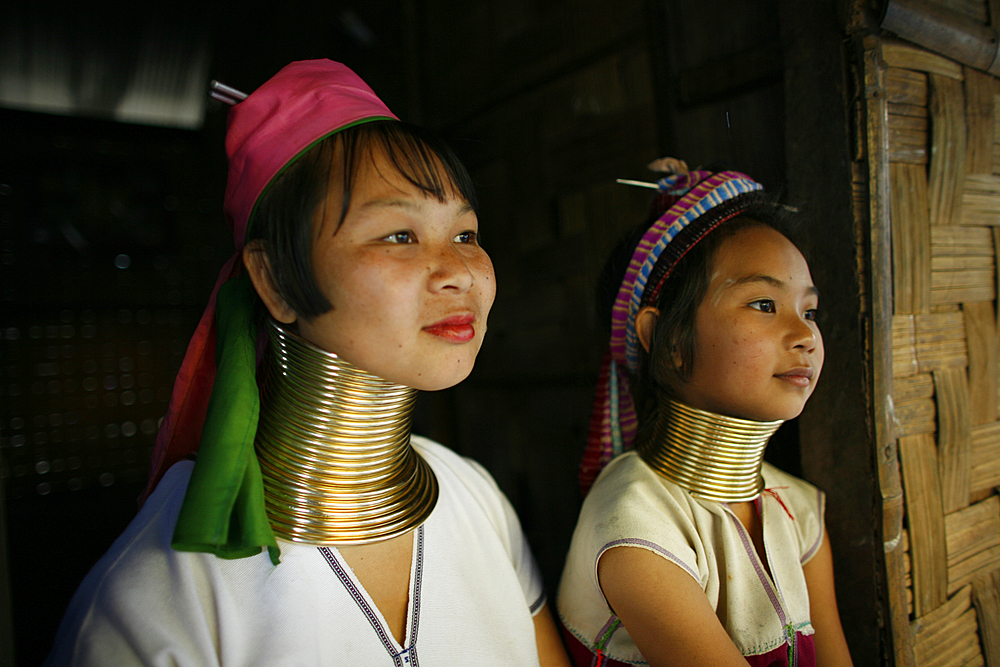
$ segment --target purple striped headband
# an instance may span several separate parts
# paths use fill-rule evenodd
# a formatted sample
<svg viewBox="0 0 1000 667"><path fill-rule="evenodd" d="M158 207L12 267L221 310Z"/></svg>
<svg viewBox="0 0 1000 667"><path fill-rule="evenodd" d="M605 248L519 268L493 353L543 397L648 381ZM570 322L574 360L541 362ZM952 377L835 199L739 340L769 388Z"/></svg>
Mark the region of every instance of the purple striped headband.
<svg viewBox="0 0 1000 667"><path fill-rule="evenodd" d="M612 311L611 346L612 357L620 364L626 365L634 374L638 369L638 340L635 327L635 319L640 309L650 276L661 255L682 230L711 209L737 196L762 189L761 185L740 172L730 171L718 173L696 171L685 174L667 176L658 182L661 193L678 196L678 200L652 224L637 245ZM656 295L670 271L664 271L654 289ZM702 234L697 236L682 250L685 252L701 238ZM674 264L684 253L674 253ZM648 304L653 299L645 299Z"/></svg>
<svg viewBox="0 0 1000 667"><path fill-rule="evenodd" d="M645 232L635 249L612 309L610 345L602 366L593 407L587 447L580 468L581 489L586 493L598 473L615 456L631 448L637 426L637 419L629 388L628 372L638 373L638 340L635 317L644 305L655 303L664 283L680 259L709 233L724 222L737 216L754 201L749 199L744 203L736 198L762 190L762 186L744 174L733 171L719 172L695 171L667 176L658 182L659 195L669 207ZM715 213L714 209L727 202L731 204Z"/></svg>

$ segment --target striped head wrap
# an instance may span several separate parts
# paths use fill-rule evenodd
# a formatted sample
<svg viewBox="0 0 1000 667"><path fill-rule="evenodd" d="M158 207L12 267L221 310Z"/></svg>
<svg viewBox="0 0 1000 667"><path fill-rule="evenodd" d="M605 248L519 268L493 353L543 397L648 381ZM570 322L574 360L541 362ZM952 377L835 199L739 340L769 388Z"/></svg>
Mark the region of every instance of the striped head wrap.
<svg viewBox="0 0 1000 667"><path fill-rule="evenodd" d="M733 171L718 172L694 171L667 176L658 181L659 194L657 202L664 211L647 229L635 248L612 309L610 343L600 371L586 450L579 473L581 489L585 495L601 470L615 456L631 448L636 434L637 418L629 387L629 375L639 371L639 343L636 328L636 317L641 308L656 302L667 278L682 257L710 232L726 221L737 216L759 200L760 185L744 174Z"/></svg>

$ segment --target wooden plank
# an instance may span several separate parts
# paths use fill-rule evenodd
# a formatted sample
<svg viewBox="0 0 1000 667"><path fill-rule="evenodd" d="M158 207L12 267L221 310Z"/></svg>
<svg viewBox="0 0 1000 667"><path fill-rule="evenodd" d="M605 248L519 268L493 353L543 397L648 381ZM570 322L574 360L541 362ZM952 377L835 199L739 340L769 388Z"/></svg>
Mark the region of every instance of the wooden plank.
<svg viewBox="0 0 1000 667"><path fill-rule="evenodd" d="M936 402L932 399L920 399L912 401L902 402L894 406L894 416L896 423L896 432L898 437L911 436L922 434L934 434L937 428L936 413Z"/></svg>
<svg viewBox="0 0 1000 667"><path fill-rule="evenodd" d="M949 568L949 579L947 592L950 594L964 586L969 585L978 577L1000 568L1000 547L990 547L956 563L953 567Z"/></svg>
<svg viewBox="0 0 1000 667"><path fill-rule="evenodd" d="M883 58L888 66L928 72L932 72L958 80L962 79L963 73L961 65L941 56L903 41L885 39L882 46Z"/></svg>
<svg viewBox="0 0 1000 667"><path fill-rule="evenodd" d="M993 99L994 117L994 121L993 134L994 132L992 171L993 174L1000 174L1000 114L996 114L996 110L1000 108L1000 81L993 79L994 89Z"/></svg>
<svg viewBox="0 0 1000 667"><path fill-rule="evenodd" d="M992 295L994 287L992 266L988 269L964 268L935 271L932 276L932 290L980 289L984 290L988 294ZM942 301L936 303L954 303L949 301ZM992 296L984 300L992 301Z"/></svg>
<svg viewBox="0 0 1000 667"><path fill-rule="evenodd" d="M950 640L952 628L968 622L967 613L972 610L972 587L968 586L945 600L942 604L926 614L917 616L913 624L915 652L919 652L923 658L933 649L941 646Z"/></svg>
<svg viewBox="0 0 1000 667"><path fill-rule="evenodd" d="M971 476L970 484L974 494L1000 486L1000 422L972 427Z"/></svg>
<svg viewBox="0 0 1000 667"><path fill-rule="evenodd" d="M965 368L968 362L965 333L964 314L958 310L953 311L914 316L915 353L919 372L927 372L949 368Z"/></svg>
<svg viewBox="0 0 1000 667"><path fill-rule="evenodd" d="M868 256L860 255L868 273L871 293L865 296L870 324L865 365L872 370L868 391L870 428L874 435L871 451L876 453L878 493L885 498L893 496L901 487L897 439L894 433L891 402L893 377L891 342L886 334L892 330L891 235L888 150L887 109L888 96L885 84L885 69L881 51L881 40L872 34L861 39L863 46L863 85L858 86L864 93L863 107L858 117L864 119L864 145L867 152L865 162L869 192L867 211L854 220L868 230L867 239L863 235L859 248L867 248ZM888 602L888 618L881 614L880 626L888 625L892 633L893 663L899 667L911 667L914 663L905 595L897 588L885 591L884 597ZM890 538L901 531L899 512L891 512L882 515L883 532ZM855 619L851 623L856 629L859 622ZM888 581L895 581L895 575L891 574Z"/></svg>
<svg viewBox="0 0 1000 667"><path fill-rule="evenodd" d="M901 116L918 118L929 119L929 113L925 104L920 105L914 104L896 103L888 104L889 121L892 122L892 116ZM929 129L929 122L928 125L925 129Z"/></svg>
<svg viewBox="0 0 1000 667"><path fill-rule="evenodd" d="M906 69L890 67L886 69L885 79L887 100L889 104L899 104L928 107L928 78L926 74Z"/></svg>
<svg viewBox="0 0 1000 667"><path fill-rule="evenodd" d="M966 176L962 200L962 206L961 225L995 226L1000 225L1000 177L989 173L977 173Z"/></svg>
<svg viewBox="0 0 1000 667"><path fill-rule="evenodd" d="M897 164L890 164L890 178L894 295L894 314L928 313L931 301L931 230L929 221L926 171L922 166Z"/></svg>
<svg viewBox="0 0 1000 667"><path fill-rule="evenodd" d="M931 224L938 225L956 224L960 221L961 198L966 170L966 140L964 92L962 82L939 74L932 73L928 75L929 89L929 105L933 126L931 156L929 172L930 216Z"/></svg>
<svg viewBox="0 0 1000 667"><path fill-rule="evenodd" d="M926 137L930 127L930 122L927 116L913 115L899 115L891 113L888 116L888 125L890 132L890 148L893 137L893 132L896 131L904 135L911 133L916 136L922 137L922 140L913 142L922 144L926 142ZM905 108L914 108L907 105Z"/></svg>
<svg viewBox="0 0 1000 667"><path fill-rule="evenodd" d="M901 315L892 317L892 366L894 379L915 375L918 371L916 332L915 317L907 315Z"/></svg>
<svg viewBox="0 0 1000 667"><path fill-rule="evenodd" d="M966 370L961 368L948 368L934 372L935 391L938 415L938 445L939 479L941 487L942 507L946 514L969 505L971 487L970 463L971 459L971 426L969 414L970 403Z"/></svg>
<svg viewBox="0 0 1000 667"><path fill-rule="evenodd" d="M938 225L931 228L931 305L936 305L992 301L996 294L996 278L992 264L994 252L994 247L991 228L985 227L944 226ZM949 261L940 261L947 257Z"/></svg>
<svg viewBox="0 0 1000 667"><path fill-rule="evenodd" d="M937 455L933 437L926 435L900 437L899 447L909 527L910 547L915 614L919 617L929 614L943 604L947 598L947 564L946 541L938 475Z"/></svg>
<svg viewBox="0 0 1000 667"><path fill-rule="evenodd" d="M994 571L977 579L973 584L972 593L972 600L977 610L980 634L985 662L991 667L995 667L1000 664L1000 569Z"/></svg>
<svg viewBox="0 0 1000 667"><path fill-rule="evenodd" d="M900 109L909 113L895 114L890 110L888 122L889 158L890 163L903 163L924 165L928 162L929 144L929 120L926 113L926 108L912 105L891 105L895 109ZM913 110L921 110L925 113L921 114Z"/></svg>
<svg viewBox="0 0 1000 667"><path fill-rule="evenodd" d="M951 255L933 257L931 261L931 271L948 271L971 270L992 271L994 268L994 258L990 255Z"/></svg>
<svg viewBox="0 0 1000 667"><path fill-rule="evenodd" d="M1000 495L991 497L945 516L946 539L949 568L970 557L994 547L1000 547Z"/></svg>
<svg viewBox="0 0 1000 667"><path fill-rule="evenodd" d="M995 422L997 417L998 371L1000 360L1000 344L998 340L993 301L963 304L963 309L966 331L968 362L968 377L970 393L970 417L972 426Z"/></svg>
<svg viewBox="0 0 1000 667"><path fill-rule="evenodd" d="M907 377L898 378L894 381L893 394L894 403L897 405L903 403L919 400L929 399L933 396L934 388L932 374L918 374Z"/></svg>
<svg viewBox="0 0 1000 667"><path fill-rule="evenodd" d="M996 257L1000 257L1000 228L995 227L991 228L993 244L994 262ZM1000 271L995 271L995 279L994 286L996 294L1000 294ZM1000 308L997 309L997 330L1000 331Z"/></svg>
<svg viewBox="0 0 1000 667"><path fill-rule="evenodd" d="M918 636L914 648L917 667L960 667L980 654L977 633L977 620L975 610L970 606L956 619L939 630L934 637L934 641L922 641Z"/></svg>
<svg viewBox="0 0 1000 667"><path fill-rule="evenodd" d="M965 76L964 85L966 105L967 151L966 174L992 174L992 148L995 140L994 129L994 102L993 77L974 69L966 67L964 71Z"/></svg>
<svg viewBox="0 0 1000 667"><path fill-rule="evenodd" d="M992 230L987 227L977 227L942 226L932 227L931 234L934 256L977 255L989 255L995 253L992 244Z"/></svg>

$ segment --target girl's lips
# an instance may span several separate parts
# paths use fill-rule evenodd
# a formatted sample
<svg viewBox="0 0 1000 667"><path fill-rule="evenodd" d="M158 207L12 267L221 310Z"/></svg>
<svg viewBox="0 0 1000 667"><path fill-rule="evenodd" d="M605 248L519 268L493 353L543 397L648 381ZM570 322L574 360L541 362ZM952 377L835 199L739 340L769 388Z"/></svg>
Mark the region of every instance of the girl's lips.
<svg viewBox="0 0 1000 667"><path fill-rule="evenodd" d="M779 375L774 375L777 379L785 381L797 387L806 388L810 386L812 379L814 375L814 371L810 368L797 368Z"/></svg>
<svg viewBox="0 0 1000 667"><path fill-rule="evenodd" d="M468 342L474 338L475 334L475 329L473 325L475 318L473 315L459 315L446 318L423 329L425 332L451 342L458 343L463 343Z"/></svg>

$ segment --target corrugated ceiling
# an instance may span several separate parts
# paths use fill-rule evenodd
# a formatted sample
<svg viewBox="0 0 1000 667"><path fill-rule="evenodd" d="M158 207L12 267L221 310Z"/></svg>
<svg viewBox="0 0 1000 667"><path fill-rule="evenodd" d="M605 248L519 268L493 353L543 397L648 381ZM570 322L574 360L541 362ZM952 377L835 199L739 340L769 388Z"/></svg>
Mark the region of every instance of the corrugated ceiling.
<svg viewBox="0 0 1000 667"><path fill-rule="evenodd" d="M0 23L0 106L67 115L95 117L126 122L196 129L203 123L210 56L208 21L164 7L95 8L84 3L63 8L45 3L16 2Z"/></svg>

